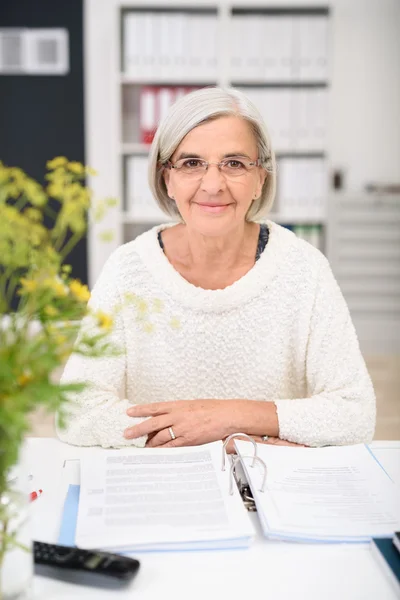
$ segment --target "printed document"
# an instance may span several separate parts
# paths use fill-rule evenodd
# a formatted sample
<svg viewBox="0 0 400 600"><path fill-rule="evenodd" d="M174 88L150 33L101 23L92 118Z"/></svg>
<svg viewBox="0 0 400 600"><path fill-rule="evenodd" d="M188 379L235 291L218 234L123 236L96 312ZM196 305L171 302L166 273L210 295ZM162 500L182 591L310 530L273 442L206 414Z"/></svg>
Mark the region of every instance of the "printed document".
<svg viewBox="0 0 400 600"><path fill-rule="evenodd" d="M230 464L226 471L222 471L222 442L196 447L157 449L125 449L90 453L81 460L81 484L76 537L77 547L116 549L123 551L146 549L178 549L244 547L248 546L253 536L253 529L236 486L233 495L229 494Z"/></svg>
<svg viewBox="0 0 400 600"><path fill-rule="evenodd" d="M251 468L251 459L243 458L243 466L251 488L265 535L276 538L309 541L366 541L373 537L384 537L392 534L400 526L400 507L399 490L366 445L317 448L300 448L257 444L258 455L265 463L267 470L266 488L264 492L260 491L264 470L257 464ZM234 441L239 453L244 456L253 454L252 445L243 441Z"/></svg>

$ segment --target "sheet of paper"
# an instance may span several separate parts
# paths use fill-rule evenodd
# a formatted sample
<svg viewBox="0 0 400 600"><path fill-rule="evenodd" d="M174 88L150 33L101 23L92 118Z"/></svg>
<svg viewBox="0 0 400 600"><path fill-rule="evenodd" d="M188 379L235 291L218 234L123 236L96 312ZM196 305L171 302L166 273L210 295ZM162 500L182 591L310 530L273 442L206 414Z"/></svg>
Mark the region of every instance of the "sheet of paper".
<svg viewBox="0 0 400 600"><path fill-rule="evenodd" d="M263 472L260 466L250 467L251 459L245 459L246 474L250 479L265 533L272 536L306 539L352 540L389 535L400 525L400 505L397 488L378 462L365 445L319 448L300 448L271 446L259 444L257 453L267 466L267 487L264 493L260 492ZM252 447L247 442L237 441L237 447L242 455L252 454Z"/></svg>
<svg viewBox="0 0 400 600"><path fill-rule="evenodd" d="M121 548L135 548L173 544L250 538L253 533L252 526L237 490L233 496L229 496L229 470L222 472L222 443L216 443L198 447L159 449L136 449L112 450L90 455L81 460L81 486L76 539L77 545L83 547Z"/></svg>

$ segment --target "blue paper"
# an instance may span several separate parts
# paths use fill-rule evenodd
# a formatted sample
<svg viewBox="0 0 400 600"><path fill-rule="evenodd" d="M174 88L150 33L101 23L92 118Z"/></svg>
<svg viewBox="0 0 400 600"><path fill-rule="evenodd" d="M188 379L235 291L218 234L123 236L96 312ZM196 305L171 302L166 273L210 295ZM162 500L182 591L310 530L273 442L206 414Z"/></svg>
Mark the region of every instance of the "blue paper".
<svg viewBox="0 0 400 600"><path fill-rule="evenodd" d="M64 504L62 518L61 526L57 543L61 545L70 546L75 546L76 529L77 523L80 489L80 485L74 485L70 484L68 490Z"/></svg>

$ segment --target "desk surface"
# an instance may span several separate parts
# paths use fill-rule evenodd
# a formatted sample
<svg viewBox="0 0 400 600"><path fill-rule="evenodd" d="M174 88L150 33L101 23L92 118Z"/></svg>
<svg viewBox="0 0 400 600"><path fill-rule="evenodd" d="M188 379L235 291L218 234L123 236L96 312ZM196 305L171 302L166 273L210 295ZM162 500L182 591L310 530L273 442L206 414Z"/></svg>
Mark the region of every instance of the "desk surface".
<svg viewBox="0 0 400 600"><path fill-rule="evenodd" d="M276 600L394 600L398 597L370 552L368 545L317 545L267 541L262 535L256 515L250 514L258 533L250 549L204 552L141 553L137 555L141 562L141 570L128 589L119 591L111 591L78 586L40 577L34 577L34 600L112 600L130 598L140 600L193 600L216 599L243 600L247 598L272 598ZM68 446L55 439L29 438L28 443L30 464L36 487L44 489L43 495L32 504L33 536L36 540L56 542L58 534L66 481L63 471L64 461L79 459L87 449ZM375 442L370 446L392 479L400 485L400 442Z"/></svg>

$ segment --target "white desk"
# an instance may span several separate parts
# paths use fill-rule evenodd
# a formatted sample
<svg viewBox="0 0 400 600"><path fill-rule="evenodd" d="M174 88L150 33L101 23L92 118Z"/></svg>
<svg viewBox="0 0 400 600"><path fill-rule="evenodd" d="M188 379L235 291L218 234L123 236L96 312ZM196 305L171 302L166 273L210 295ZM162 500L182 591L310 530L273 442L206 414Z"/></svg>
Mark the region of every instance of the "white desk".
<svg viewBox="0 0 400 600"><path fill-rule="evenodd" d="M262 535L257 525L257 515L251 515L258 530L257 538L248 550L201 552L143 553L137 555L141 563L141 569L129 588L119 591L112 591L78 586L40 577L34 577L34 600L112 600L129 598L140 600L241 600L247 599L302 600L395 600L397 596L366 545L308 545L280 542L268 542ZM35 486L44 490L43 495L32 504L33 536L38 541L56 542L60 523L65 482L62 472L65 459L79 459L87 449L69 446L54 439L32 438L27 442ZM400 442L373 442L372 448L388 473L395 482L400 484Z"/></svg>

